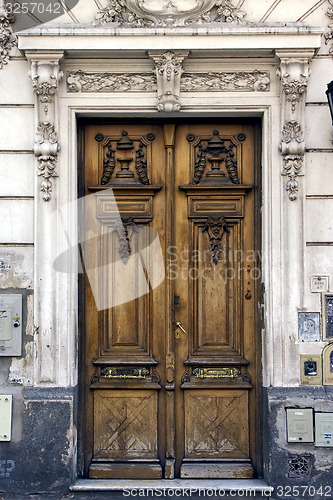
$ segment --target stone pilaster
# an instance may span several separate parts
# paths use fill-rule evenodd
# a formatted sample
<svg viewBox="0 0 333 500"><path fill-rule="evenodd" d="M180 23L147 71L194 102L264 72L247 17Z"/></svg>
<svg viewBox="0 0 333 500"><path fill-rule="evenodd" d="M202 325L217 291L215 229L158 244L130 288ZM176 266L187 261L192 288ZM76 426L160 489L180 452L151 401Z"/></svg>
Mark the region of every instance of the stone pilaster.
<svg viewBox="0 0 333 500"><path fill-rule="evenodd" d="M282 360L284 385L297 385L299 381L299 369L295 370L294 360L299 356L297 343L298 333L297 311L304 306L304 266L305 244L304 211L305 198L303 182L300 181L304 175L304 166L305 144L304 136L305 126L305 111L307 84L310 73L309 64L314 53L309 51L290 52L284 51L275 52L280 60L280 66L277 73L281 81L280 93L281 125L280 147L282 166L281 172L282 178L281 232L280 236L281 246L281 286L283 307L280 320L283 326L281 334Z"/></svg>
<svg viewBox="0 0 333 500"><path fill-rule="evenodd" d="M35 215L34 240L35 244L34 261L34 282L35 286L34 303L35 345L36 350L35 381L37 385L57 385L59 381L59 371L61 352L60 330L58 323L59 312L58 283L58 276L53 267L53 262L57 256L58 238L58 229L55 214L59 208L59 201L51 180L58 177L57 166L59 150L58 131L58 105L57 98L58 84L62 76L59 66L63 53L59 51L50 53L41 51L26 52L26 56L31 62L30 76L36 97L36 136L34 150L37 161L37 171L35 193Z"/></svg>

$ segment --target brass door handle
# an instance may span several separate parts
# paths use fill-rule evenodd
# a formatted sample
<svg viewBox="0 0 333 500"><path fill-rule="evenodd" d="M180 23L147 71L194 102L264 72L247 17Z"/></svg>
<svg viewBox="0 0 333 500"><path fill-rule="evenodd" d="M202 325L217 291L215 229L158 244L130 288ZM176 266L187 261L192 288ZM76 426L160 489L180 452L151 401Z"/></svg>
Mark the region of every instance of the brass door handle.
<svg viewBox="0 0 333 500"><path fill-rule="evenodd" d="M183 328L182 323L181 321L177 321L173 324L177 327L175 334L175 338L177 339L180 338L180 331L181 331L187 335L187 333L185 329Z"/></svg>

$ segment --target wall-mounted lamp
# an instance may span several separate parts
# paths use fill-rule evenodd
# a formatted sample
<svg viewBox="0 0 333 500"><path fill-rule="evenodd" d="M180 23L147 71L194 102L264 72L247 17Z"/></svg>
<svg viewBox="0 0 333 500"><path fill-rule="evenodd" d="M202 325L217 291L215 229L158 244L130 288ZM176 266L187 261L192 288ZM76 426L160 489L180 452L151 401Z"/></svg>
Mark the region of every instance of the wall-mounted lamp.
<svg viewBox="0 0 333 500"><path fill-rule="evenodd" d="M333 122L333 81L327 84L327 88L328 86L326 93L330 110L332 119L332 124Z"/></svg>

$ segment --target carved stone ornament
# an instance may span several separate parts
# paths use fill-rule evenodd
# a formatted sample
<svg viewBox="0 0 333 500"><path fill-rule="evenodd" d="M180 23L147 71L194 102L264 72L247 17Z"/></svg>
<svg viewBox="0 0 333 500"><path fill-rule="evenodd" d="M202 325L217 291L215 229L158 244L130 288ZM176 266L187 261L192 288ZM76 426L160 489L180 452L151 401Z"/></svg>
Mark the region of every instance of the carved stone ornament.
<svg viewBox="0 0 333 500"><path fill-rule="evenodd" d="M50 106L54 101L54 96L56 95L58 88L58 84L64 74L59 69L58 62L51 62L43 61L32 63L32 67L30 72L30 76L32 80L33 90L37 96L38 100L40 114L47 118L50 110Z"/></svg>
<svg viewBox="0 0 333 500"><path fill-rule="evenodd" d="M246 13L233 5L231 1L227 0L129 0L109 0L107 6L99 10L95 17L95 24L117 23L120 25L131 25L136 27L153 26L184 26L193 24L208 23L242 23Z"/></svg>
<svg viewBox="0 0 333 500"><path fill-rule="evenodd" d="M270 87L270 75L268 71L262 71L254 70L256 71L222 72L196 73L184 73L181 80L180 90L183 92L208 91L213 92L235 92L255 92L257 91L262 92L269 91Z"/></svg>
<svg viewBox="0 0 333 500"><path fill-rule="evenodd" d="M176 52L169 51L165 52L155 52L157 53L150 52L149 55L154 61L156 65L155 70L157 78L158 96L158 102L157 109L160 111L170 112L175 111L179 111L181 107L179 101L181 76L183 72L182 63L184 59L188 54L188 51L180 51Z"/></svg>
<svg viewBox="0 0 333 500"><path fill-rule="evenodd" d="M297 178L298 177L303 175L302 170L303 161L305 150L305 144L300 124L295 121L290 121L284 125L282 132L282 140L280 148L283 156L283 163L282 176L288 176L288 180L286 185L286 189L289 195L289 199L292 201L296 200L298 188L299 186Z"/></svg>
<svg viewBox="0 0 333 500"><path fill-rule="evenodd" d="M295 113L296 105L300 100L302 95L306 91L307 87L307 82L308 78L307 75L303 74L300 75L300 80L291 80L290 76L287 72L281 76L281 80L284 93L285 92L287 100L291 103L291 107L292 113Z"/></svg>
<svg viewBox="0 0 333 500"><path fill-rule="evenodd" d="M57 136L54 130L54 126L48 122L44 122L39 124L37 128L34 152L38 162L37 169L38 167L37 175L45 178L41 183L40 191L43 193L43 201L49 201L51 197L52 185L50 178L54 177L58 177L58 173L56 172L57 154L58 156L59 146Z"/></svg>
<svg viewBox="0 0 333 500"><path fill-rule="evenodd" d="M305 100L308 81L310 75L309 62L309 57L294 58L289 56L285 57L281 54L281 59L280 66L277 70L277 75L281 80L282 99L287 102L283 102L282 107L283 112L287 114L287 103L290 103L291 111L292 115L297 119L299 115L303 113L303 109L305 105ZM299 114L296 113L296 109L297 105L299 109Z"/></svg>
<svg viewBox="0 0 333 500"><path fill-rule="evenodd" d="M157 86L156 75L147 73L87 73L80 70L79 71L67 73L67 86L68 92L76 92L89 93L98 92L102 93L113 92L136 92L140 91L147 92L156 92Z"/></svg>
<svg viewBox="0 0 333 500"><path fill-rule="evenodd" d="M330 24L328 27L330 31L326 32L324 35L325 42L327 45L329 41L333 39L333 24ZM330 6L327 11L326 14L330 19L333 19L333 0L328 0ZM329 51L332 55L333 53L333 45L330 46Z"/></svg>
<svg viewBox="0 0 333 500"><path fill-rule="evenodd" d="M223 216L218 217L209 217L206 222L202 229L202 233L207 232L209 237L210 243L210 247L211 259L214 264L218 263L220 255L222 252L222 246L221 241L224 233L229 233L229 229L225 220Z"/></svg>
<svg viewBox="0 0 333 500"><path fill-rule="evenodd" d="M297 179L297 177L303 175L302 170L303 160L303 156L286 156L284 159L282 175L284 176L288 176L288 180L287 182L286 189L289 195L289 200L293 201L297 199L297 194L299 186Z"/></svg>
<svg viewBox="0 0 333 500"><path fill-rule="evenodd" d="M79 70L67 73L67 91L70 93L100 93L123 92L155 92L157 89L157 81L156 74L152 73L113 73L109 72L101 73L96 72L92 73ZM185 73L181 76L180 89L181 92L264 92L270 91L270 75L268 71L262 71L257 70L253 71L218 72L200 73Z"/></svg>
<svg viewBox="0 0 333 500"><path fill-rule="evenodd" d="M57 116L56 107L56 95L58 88L58 84L63 75L59 68L59 61L64 53L60 52L59 54L51 54L50 59L43 57L45 55L33 54L34 59L32 59L31 70L29 74L32 80L33 89L37 99L37 113L38 117L34 153L37 158L37 175L44 178L41 183L40 191L43 193L42 197L47 203L51 198L52 186L51 177L59 177L56 169L60 147L58 141L56 129L56 120Z"/></svg>
<svg viewBox="0 0 333 500"><path fill-rule="evenodd" d="M0 0L0 69L3 69L4 65L8 64L10 57L9 53L13 46L17 46L17 37L13 33L10 25L13 20L6 8L2 0Z"/></svg>

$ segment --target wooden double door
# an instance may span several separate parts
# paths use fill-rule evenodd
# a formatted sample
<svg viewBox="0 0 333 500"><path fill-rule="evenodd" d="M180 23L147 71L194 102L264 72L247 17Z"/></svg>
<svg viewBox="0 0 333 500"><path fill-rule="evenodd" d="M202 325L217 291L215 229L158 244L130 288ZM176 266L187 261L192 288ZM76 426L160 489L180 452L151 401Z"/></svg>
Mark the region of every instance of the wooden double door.
<svg viewBox="0 0 333 500"><path fill-rule="evenodd" d="M84 386L84 450L86 475L91 478L250 478L258 474L260 406L258 402L260 381L260 345L256 312L259 303L260 277L259 227L257 153L257 124L253 122L238 123L191 121L184 123L129 123L89 124L84 127L84 161L85 197L83 253L87 266L85 283Z"/></svg>

